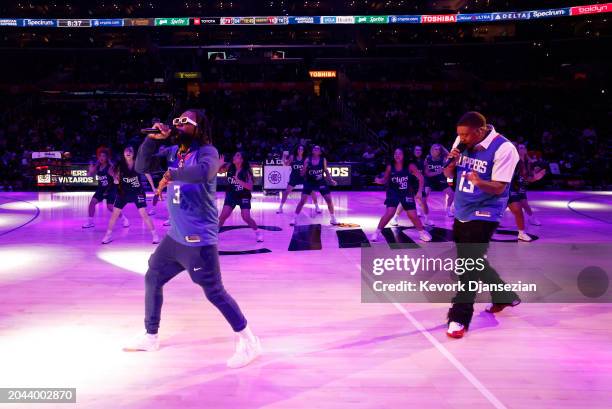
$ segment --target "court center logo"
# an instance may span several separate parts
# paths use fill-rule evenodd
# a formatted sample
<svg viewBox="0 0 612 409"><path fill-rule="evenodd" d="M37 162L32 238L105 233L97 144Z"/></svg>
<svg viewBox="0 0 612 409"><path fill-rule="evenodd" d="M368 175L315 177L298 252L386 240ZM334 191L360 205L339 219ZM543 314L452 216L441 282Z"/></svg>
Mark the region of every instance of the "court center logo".
<svg viewBox="0 0 612 409"><path fill-rule="evenodd" d="M282 180L282 176L280 172L276 171L273 171L268 174L268 181L273 184L279 184Z"/></svg>

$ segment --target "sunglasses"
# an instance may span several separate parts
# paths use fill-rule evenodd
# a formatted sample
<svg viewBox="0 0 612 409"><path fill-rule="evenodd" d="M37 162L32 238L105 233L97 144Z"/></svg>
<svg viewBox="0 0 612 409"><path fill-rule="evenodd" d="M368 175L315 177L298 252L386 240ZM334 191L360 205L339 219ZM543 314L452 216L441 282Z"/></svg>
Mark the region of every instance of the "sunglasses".
<svg viewBox="0 0 612 409"><path fill-rule="evenodd" d="M174 118L172 122L172 123L174 126L190 124L196 127L198 126L196 122L191 119L187 117L180 117L178 118Z"/></svg>

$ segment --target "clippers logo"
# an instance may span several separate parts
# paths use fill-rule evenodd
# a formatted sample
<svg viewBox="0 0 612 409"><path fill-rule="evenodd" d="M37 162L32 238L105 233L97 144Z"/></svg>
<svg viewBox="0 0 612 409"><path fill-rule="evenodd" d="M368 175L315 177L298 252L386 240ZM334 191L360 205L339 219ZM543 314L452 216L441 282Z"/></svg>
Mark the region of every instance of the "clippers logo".
<svg viewBox="0 0 612 409"><path fill-rule="evenodd" d="M282 180L282 176L280 172L276 171L272 171L268 176L268 181L273 184L279 184Z"/></svg>
<svg viewBox="0 0 612 409"><path fill-rule="evenodd" d="M612 3L608 3L606 4L600 4L584 6L572 7L570 11L570 15L577 15L592 14L605 13L612 12Z"/></svg>
<svg viewBox="0 0 612 409"><path fill-rule="evenodd" d="M457 20L457 15L452 14L454 15L422 15L421 18L421 22L425 24L438 23L455 23Z"/></svg>

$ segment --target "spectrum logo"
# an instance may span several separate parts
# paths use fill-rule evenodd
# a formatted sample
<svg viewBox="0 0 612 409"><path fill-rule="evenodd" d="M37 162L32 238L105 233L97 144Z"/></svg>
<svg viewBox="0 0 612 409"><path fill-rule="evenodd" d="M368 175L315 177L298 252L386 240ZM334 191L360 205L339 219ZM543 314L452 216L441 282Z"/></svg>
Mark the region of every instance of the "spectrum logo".
<svg viewBox="0 0 612 409"><path fill-rule="evenodd" d="M552 9L548 10L537 10L531 11L531 17L534 18L548 18L553 17L564 16L569 14L569 9Z"/></svg>
<svg viewBox="0 0 612 409"><path fill-rule="evenodd" d="M55 20L41 19L25 19L24 21L24 25L27 26L48 27L56 27L57 25L57 21Z"/></svg>

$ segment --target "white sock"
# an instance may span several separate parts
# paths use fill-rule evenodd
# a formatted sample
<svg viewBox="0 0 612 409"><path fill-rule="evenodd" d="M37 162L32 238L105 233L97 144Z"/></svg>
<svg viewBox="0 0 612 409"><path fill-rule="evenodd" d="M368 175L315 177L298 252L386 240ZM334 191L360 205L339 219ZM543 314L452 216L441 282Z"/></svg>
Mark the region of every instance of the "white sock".
<svg viewBox="0 0 612 409"><path fill-rule="evenodd" d="M520 235L521 234L525 234L525 231L523 230L518 230L518 234Z"/></svg>
<svg viewBox="0 0 612 409"><path fill-rule="evenodd" d="M250 342L251 343L255 342L256 338L255 336L248 325L241 331L236 334L244 341Z"/></svg>

